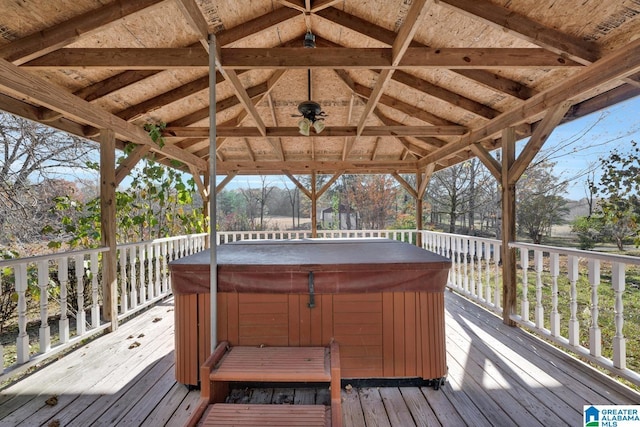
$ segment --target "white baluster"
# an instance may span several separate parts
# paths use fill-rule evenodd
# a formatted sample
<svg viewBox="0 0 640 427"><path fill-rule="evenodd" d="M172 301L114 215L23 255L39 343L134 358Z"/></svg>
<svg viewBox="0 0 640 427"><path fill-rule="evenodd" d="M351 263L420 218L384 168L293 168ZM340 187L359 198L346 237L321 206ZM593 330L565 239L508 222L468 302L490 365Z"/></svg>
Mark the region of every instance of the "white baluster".
<svg viewBox="0 0 640 427"><path fill-rule="evenodd" d="M145 272L146 252L144 245L138 246L139 263L140 261L139 275L140 303L143 304L147 301L147 285L145 276Z"/></svg>
<svg viewBox="0 0 640 427"><path fill-rule="evenodd" d="M521 311L521 317L524 322L529 322L529 311L528 288L528 249L521 248L520 251L521 257L522 279L522 288Z"/></svg>
<svg viewBox="0 0 640 427"><path fill-rule="evenodd" d="M29 337L27 333L27 311L26 292L28 287L27 268L27 264L20 264L14 269L16 291L18 295L18 324L19 332L16 340L17 352L17 363L21 364L25 363L29 360L30 356Z"/></svg>
<svg viewBox="0 0 640 427"><path fill-rule="evenodd" d="M121 288L120 291L120 314L125 314L128 310L128 295L129 297L127 282L128 282L127 267L127 251L125 247L119 251L120 286Z"/></svg>
<svg viewBox="0 0 640 427"><path fill-rule="evenodd" d="M477 255L477 296L480 301L485 301L484 292L483 269L483 264L486 259L487 243L483 242L478 242Z"/></svg>
<svg viewBox="0 0 640 427"><path fill-rule="evenodd" d="M154 295L157 297L161 295L161 289L160 266L161 260L160 245L158 244L154 244L154 261L155 269L154 282L155 286Z"/></svg>
<svg viewBox="0 0 640 427"><path fill-rule="evenodd" d="M560 315L558 311L558 286L559 264L559 255L556 253L550 253L550 271L552 278L552 308L550 316L550 330L552 336L559 336L560 332Z"/></svg>
<svg viewBox="0 0 640 427"><path fill-rule="evenodd" d="M80 255L76 255L74 258L77 293L77 302L78 310L76 316L76 333L78 337L85 333L86 314L84 308L85 303L84 300L84 256Z"/></svg>
<svg viewBox="0 0 640 427"><path fill-rule="evenodd" d="M486 276L485 285L485 297L487 304L491 304L492 297L491 286L491 272L492 262L495 258L495 244L492 243L487 245L486 250L485 259L486 257L486 267L485 272Z"/></svg>
<svg viewBox="0 0 640 427"><path fill-rule="evenodd" d="M589 282L591 286L591 323L589 331L590 343L590 354L596 357L600 357L602 349L601 330L599 326L599 307L598 286L600 282L600 260L596 259L589 259Z"/></svg>
<svg viewBox="0 0 640 427"><path fill-rule="evenodd" d="M49 351L51 347L50 336L50 327L48 324L48 296L49 274L49 270L48 261L44 260L37 263L38 275L38 284L40 291L40 317L39 340L39 352L44 354Z"/></svg>
<svg viewBox="0 0 640 427"><path fill-rule="evenodd" d="M4 373L4 351L3 346L0 342L0 374ZM0 296L2 296L3 292L2 280L0 280ZM0 279L1 277L1 272L0 274Z"/></svg>
<svg viewBox="0 0 640 427"><path fill-rule="evenodd" d="M167 294L169 289L168 288L169 284L168 279L168 275L167 252L167 243L164 241L161 245L161 251L162 283L162 290L163 294ZM194 245L194 253L197 251Z"/></svg>
<svg viewBox="0 0 640 427"><path fill-rule="evenodd" d="M147 259L147 279L148 285L147 292L149 300L155 298L156 294L154 291L153 278L153 245L149 244L150 245L146 245ZM180 253L183 254L184 247L183 245L185 241L181 240L181 244Z"/></svg>
<svg viewBox="0 0 640 427"><path fill-rule="evenodd" d="M501 244L497 244L496 249L494 263L495 270L494 275L494 306L498 309L500 309L501 303L501 297L500 274L500 268L498 260L499 255L501 252Z"/></svg>
<svg viewBox="0 0 640 427"><path fill-rule="evenodd" d="M544 309L542 303L542 279L543 259L543 255L542 251L536 250L534 252L534 267L536 275L536 294L535 319L536 327L540 329L544 329Z"/></svg>
<svg viewBox="0 0 640 427"><path fill-rule="evenodd" d="M624 318L624 308L622 299L625 288L625 264L621 263L612 263L612 284L614 292L615 302L614 306L615 320L615 335L613 339L613 362L615 367L621 369L626 369L626 341L623 334Z"/></svg>
<svg viewBox="0 0 640 427"><path fill-rule="evenodd" d="M470 265L469 263L470 278L469 289L472 296L478 298L477 292L476 285L476 273L475 261L474 259L476 255L476 241L469 240L469 259Z"/></svg>
<svg viewBox="0 0 640 427"><path fill-rule="evenodd" d="M64 257L60 259L58 266L58 277L60 284L60 295L59 300L60 308L59 331L59 339L60 343L67 343L69 340L69 320L67 314L67 295L68 273L68 258Z"/></svg>
<svg viewBox="0 0 640 427"><path fill-rule="evenodd" d="M137 261L136 247L135 245L130 247L130 252L129 256L130 262L130 301L131 309L135 309L138 305L138 301L137 280L136 281L137 273L136 265Z"/></svg>
<svg viewBox="0 0 640 427"><path fill-rule="evenodd" d="M470 293L469 282L468 265L469 243L468 239L464 238L460 238L459 242L461 246L462 266L461 264L462 270L462 280L463 278L462 285L464 290L467 295Z"/></svg>
<svg viewBox="0 0 640 427"><path fill-rule="evenodd" d="M568 276L570 283L570 308L569 331L569 344L575 346L579 345L579 323L577 317L577 281L579 277L579 261L578 257L573 255L568 257Z"/></svg>
<svg viewBox="0 0 640 427"><path fill-rule="evenodd" d="M92 307L91 309L92 327L96 328L100 326L100 306L98 302L99 297L98 288L98 274L99 268L98 253L94 251L91 255L91 264L90 268L92 275Z"/></svg>

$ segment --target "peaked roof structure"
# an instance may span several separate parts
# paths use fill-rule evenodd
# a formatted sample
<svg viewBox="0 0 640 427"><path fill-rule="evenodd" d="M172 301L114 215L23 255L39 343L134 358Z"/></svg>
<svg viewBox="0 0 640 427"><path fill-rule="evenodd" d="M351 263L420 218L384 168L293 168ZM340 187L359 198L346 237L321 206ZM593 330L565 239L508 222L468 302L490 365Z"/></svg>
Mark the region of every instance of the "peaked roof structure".
<svg viewBox="0 0 640 427"><path fill-rule="evenodd" d="M488 152L501 146L502 129L513 128L518 139L532 136L515 166L514 176L529 163L555 126L640 94L640 0L517 0L251 0L127 0L24 0L3 3L0 27L0 109L97 141L100 129L113 129L120 149L131 142L136 146L118 172L120 178L141 158L153 152L158 160L201 175L208 169L210 111L208 34L215 34L214 60L217 66L215 100L217 174L414 173L437 170L478 155L497 177L501 166ZM324 131L300 135L298 104L309 99L319 103L324 113ZM153 144L144 125L166 123L164 144ZM302 47L309 33L315 37L315 48Z"/></svg>

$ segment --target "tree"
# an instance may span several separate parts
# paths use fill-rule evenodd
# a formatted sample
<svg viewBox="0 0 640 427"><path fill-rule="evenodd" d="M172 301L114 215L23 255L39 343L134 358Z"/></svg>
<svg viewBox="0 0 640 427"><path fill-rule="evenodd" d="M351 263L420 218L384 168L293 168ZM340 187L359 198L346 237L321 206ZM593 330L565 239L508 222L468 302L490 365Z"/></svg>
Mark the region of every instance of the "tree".
<svg viewBox="0 0 640 427"><path fill-rule="evenodd" d="M429 197L434 211L447 216L449 221L448 224L448 233L455 233L459 218L464 220L468 213L470 218L473 212L474 219L470 219L470 222L475 222L475 212L478 207L478 203L470 201L476 196L476 188L480 186L477 177L481 163L475 160L461 163L442 170L434 174L429 187Z"/></svg>
<svg viewBox="0 0 640 427"><path fill-rule="evenodd" d="M10 241L30 243L39 240L39 230L44 225L42 221L47 219L51 204L51 199L67 186L70 192L73 186L68 179L70 175L90 173L86 165L96 153L97 147L80 138L63 133L5 113L0 113L0 155L2 159L0 163L0 240L4 245ZM81 197L74 188L75 197Z"/></svg>
<svg viewBox="0 0 640 427"><path fill-rule="evenodd" d="M635 244L640 246L640 148L635 141L631 141L629 150L625 152L614 149L608 157L600 159L603 172L600 180L599 193L602 197L599 202L604 218L605 227L616 242L619 250L624 250L624 240L635 236Z"/></svg>
<svg viewBox="0 0 640 427"><path fill-rule="evenodd" d="M349 184L350 188L348 194L352 203L355 207L361 220L360 223L363 229L385 229L389 220L393 218L393 208L398 190L397 184L393 178L387 175L365 175L359 180L354 180Z"/></svg>
<svg viewBox="0 0 640 427"><path fill-rule="evenodd" d="M559 179L553 172L554 162L544 161L530 165L517 183L516 193L517 199L516 212L517 224L520 232L531 238L534 243L538 244L542 242L543 237L550 234L552 225L564 224L564 217L568 214L567 201L560 195L566 192L568 183Z"/></svg>
<svg viewBox="0 0 640 427"><path fill-rule="evenodd" d="M116 192L116 237L118 244L183 234L199 233L207 231L207 225L200 206L192 197L196 193L195 182L192 178L185 180L182 174L176 170L159 165L150 160L145 160L140 168L133 169L131 186ZM58 224L42 227L42 232L54 238L48 245L52 247L60 247L64 242L73 247L94 247L100 243L100 224L101 218L99 198L95 197L84 204L68 195L54 197L55 206L50 210L54 214L62 215L62 219Z"/></svg>

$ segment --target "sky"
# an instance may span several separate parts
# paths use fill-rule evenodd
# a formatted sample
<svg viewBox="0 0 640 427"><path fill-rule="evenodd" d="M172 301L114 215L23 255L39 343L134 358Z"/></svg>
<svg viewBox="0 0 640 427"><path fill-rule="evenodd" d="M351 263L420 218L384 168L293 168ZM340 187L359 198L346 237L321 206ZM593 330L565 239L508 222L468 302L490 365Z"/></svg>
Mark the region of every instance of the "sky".
<svg viewBox="0 0 640 427"><path fill-rule="evenodd" d="M595 181L597 185L600 176L599 159L607 156L614 148L624 153L632 140L640 143L640 96L612 107L589 115L577 120L557 127L552 133L542 149L539 155L549 155L550 160L557 162L554 171L563 179L568 179L570 183L566 197L573 200L578 200L586 196L586 170L593 170L595 174Z"/></svg>
<svg viewBox="0 0 640 427"><path fill-rule="evenodd" d="M595 173L595 182L599 182L599 158L607 156L615 147L624 152L632 140L640 142L640 96L610 108L589 115L557 127L552 133L534 162L542 156L548 156L550 161L557 162L554 171L560 179L569 181L568 192L563 196L574 201L585 197L587 173L592 169ZM259 176L238 176L227 185L225 189L233 189L242 187L260 188L262 184ZM270 184L282 187L285 181L290 189L294 185L285 177L269 177ZM527 139L518 142L518 149L522 149L526 143ZM223 176L218 178L218 182L222 181Z"/></svg>

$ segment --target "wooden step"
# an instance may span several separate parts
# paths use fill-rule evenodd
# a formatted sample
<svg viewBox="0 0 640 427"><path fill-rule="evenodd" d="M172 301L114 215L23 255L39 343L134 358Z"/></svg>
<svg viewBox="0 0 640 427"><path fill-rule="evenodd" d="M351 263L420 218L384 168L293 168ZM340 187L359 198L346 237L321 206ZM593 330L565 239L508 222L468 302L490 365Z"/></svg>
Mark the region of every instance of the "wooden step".
<svg viewBox="0 0 640 427"><path fill-rule="evenodd" d="M201 399L185 426L193 427L197 425L214 426L223 425L246 426L325 426L342 427L340 358L338 343L332 339L328 347L230 347L228 342L221 342L201 367ZM229 391L229 382L329 382L331 401L330 409L320 405L261 405L229 404L223 403Z"/></svg>
<svg viewBox="0 0 640 427"><path fill-rule="evenodd" d="M254 426L303 427L324 427L330 425L329 409L321 405L281 405L259 404L213 404L200 425L205 426Z"/></svg>
<svg viewBox="0 0 640 427"><path fill-rule="evenodd" d="M319 347L251 347L237 346L230 349L211 372L209 377L211 381L247 381L270 382L331 382L331 368L329 348Z"/></svg>

